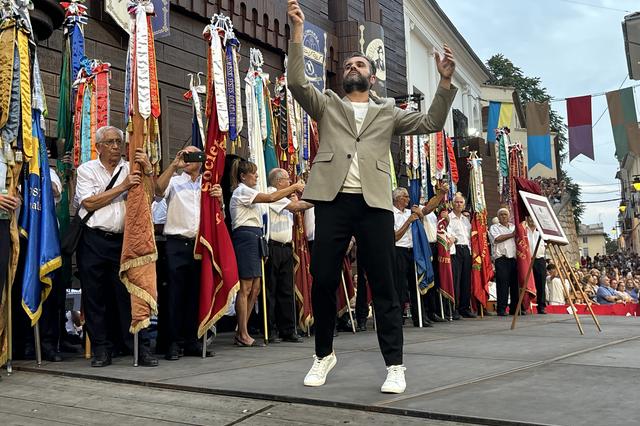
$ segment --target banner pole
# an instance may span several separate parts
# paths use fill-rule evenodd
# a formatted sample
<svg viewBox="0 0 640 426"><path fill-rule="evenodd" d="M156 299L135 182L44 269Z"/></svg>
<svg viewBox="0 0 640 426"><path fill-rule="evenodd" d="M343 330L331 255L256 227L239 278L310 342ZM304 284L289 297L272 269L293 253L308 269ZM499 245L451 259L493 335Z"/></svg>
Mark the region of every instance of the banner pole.
<svg viewBox="0 0 640 426"><path fill-rule="evenodd" d="M34 330L34 338L35 344L36 360L37 366L40 367L42 363L42 359L41 344L40 338L39 321L37 321L33 328Z"/></svg>
<svg viewBox="0 0 640 426"><path fill-rule="evenodd" d="M356 334L356 329L353 316L351 311L350 304L346 282L344 276L344 270L341 275L342 281L342 286L344 291L346 304L347 309L351 323L352 330L353 334Z"/></svg>
<svg viewBox="0 0 640 426"><path fill-rule="evenodd" d="M418 310L419 328L423 328L423 322L422 303L422 299L419 287L419 283L417 273L416 263L414 259L414 269L415 285L417 305Z"/></svg>
<svg viewBox="0 0 640 426"><path fill-rule="evenodd" d="M133 365L134 367L138 367L139 352L138 343L138 332L134 333L134 348L133 361Z"/></svg>
<svg viewBox="0 0 640 426"><path fill-rule="evenodd" d="M261 276L262 293L263 297L262 298L263 316L264 332L264 342L266 346L268 343L268 329L267 308L266 293L265 270L265 265L264 258L261 258L262 278Z"/></svg>

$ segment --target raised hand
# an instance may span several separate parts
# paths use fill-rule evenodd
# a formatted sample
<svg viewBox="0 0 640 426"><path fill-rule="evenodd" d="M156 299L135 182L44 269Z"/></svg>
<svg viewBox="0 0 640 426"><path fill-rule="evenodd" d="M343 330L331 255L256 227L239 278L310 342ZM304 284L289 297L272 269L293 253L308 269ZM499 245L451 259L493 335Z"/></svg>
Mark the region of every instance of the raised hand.
<svg viewBox="0 0 640 426"><path fill-rule="evenodd" d="M301 9L297 0L288 0L288 15L291 22L293 26L301 26L304 24L305 18L304 14Z"/></svg>
<svg viewBox="0 0 640 426"><path fill-rule="evenodd" d="M434 53L437 69L442 79L450 80L455 70L455 61L452 50L445 44L444 47L444 56L442 56L438 53Z"/></svg>

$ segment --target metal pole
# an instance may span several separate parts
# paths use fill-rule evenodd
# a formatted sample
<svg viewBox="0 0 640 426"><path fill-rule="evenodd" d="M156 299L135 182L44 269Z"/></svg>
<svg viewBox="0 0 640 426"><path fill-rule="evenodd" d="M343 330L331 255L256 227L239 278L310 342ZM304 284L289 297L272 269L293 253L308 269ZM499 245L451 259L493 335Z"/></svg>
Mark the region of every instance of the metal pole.
<svg viewBox="0 0 640 426"><path fill-rule="evenodd" d="M205 332L202 339L202 357L203 359L206 358L207 344L207 332Z"/></svg>
<svg viewBox="0 0 640 426"><path fill-rule="evenodd" d="M440 307L441 313L441 317L444 321L445 317L443 303L442 293L439 291L438 290L439 295Z"/></svg>
<svg viewBox="0 0 640 426"><path fill-rule="evenodd" d="M453 321L453 315L452 317L453 308L451 300L448 300L449 312L448 322L449 321Z"/></svg>
<svg viewBox="0 0 640 426"><path fill-rule="evenodd" d="M377 331L377 325L375 311L374 307L372 305L371 309L372 311L373 323L374 327L374 331Z"/></svg>
<svg viewBox="0 0 640 426"><path fill-rule="evenodd" d="M344 273L343 271L341 275L342 281L342 286L344 291L346 304L347 309L351 323L352 329L353 334L356 334L356 329L352 312L351 312L349 296L348 297L348 292L345 279L344 277Z"/></svg>
<svg viewBox="0 0 640 426"><path fill-rule="evenodd" d="M262 289L262 296L263 294L262 300L263 314L264 336L264 342L266 346L268 343L268 329L267 308L266 293L265 270L265 265L264 258L261 259L262 275L261 279Z"/></svg>
<svg viewBox="0 0 640 426"><path fill-rule="evenodd" d="M134 346L133 365L134 367L138 367L139 352L138 341L138 332L134 333Z"/></svg>
<svg viewBox="0 0 640 426"><path fill-rule="evenodd" d="M36 358L37 366L41 366L42 360L41 344L40 339L39 322L36 322L35 326L33 327L34 329L34 336L35 346Z"/></svg>
<svg viewBox="0 0 640 426"><path fill-rule="evenodd" d="M293 308L294 328L294 332L297 336L298 334L298 326L297 328L298 322L296 304L296 299L295 288L296 290L295 283L295 274L293 274L292 286L292 294L293 302L292 306Z"/></svg>
<svg viewBox="0 0 640 426"><path fill-rule="evenodd" d="M419 327L421 328L423 327L422 304L422 299L420 291L418 278L417 273L416 263L414 259L414 267L415 285L417 305L418 311Z"/></svg>
<svg viewBox="0 0 640 426"><path fill-rule="evenodd" d="M12 293L12 283L7 282L7 300L8 308L7 335L8 343L7 341L8 357L6 365L8 375L12 374L12 351L13 347L12 342Z"/></svg>

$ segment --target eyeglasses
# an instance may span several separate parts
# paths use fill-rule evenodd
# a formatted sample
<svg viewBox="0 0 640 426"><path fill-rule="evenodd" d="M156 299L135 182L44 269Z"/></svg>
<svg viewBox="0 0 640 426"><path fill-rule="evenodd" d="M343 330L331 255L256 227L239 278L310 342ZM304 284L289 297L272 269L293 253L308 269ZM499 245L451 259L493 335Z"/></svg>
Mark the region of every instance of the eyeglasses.
<svg viewBox="0 0 640 426"><path fill-rule="evenodd" d="M112 139L104 140L100 142L99 143L113 147L119 147L121 146L123 141L119 138L114 138L116 139Z"/></svg>

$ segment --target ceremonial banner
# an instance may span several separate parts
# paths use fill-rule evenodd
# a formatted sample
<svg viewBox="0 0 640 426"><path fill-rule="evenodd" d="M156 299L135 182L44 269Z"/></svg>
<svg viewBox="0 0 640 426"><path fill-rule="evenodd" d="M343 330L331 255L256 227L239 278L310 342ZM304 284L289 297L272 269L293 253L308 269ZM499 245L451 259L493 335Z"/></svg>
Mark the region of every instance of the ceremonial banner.
<svg viewBox="0 0 640 426"><path fill-rule="evenodd" d="M468 162L470 167L469 180L470 205L472 211L471 254L472 258L471 281L471 290L472 298L476 305L481 305L485 307L489 296L489 281L493 279L494 274L494 270L488 245L487 230L487 217L482 168L482 160L478 158L476 152L471 152Z"/></svg>
<svg viewBox="0 0 640 426"><path fill-rule="evenodd" d="M455 294L450 253L451 245L453 244L447 233L447 229L449 221L448 215L445 208L441 213L441 218L439 218L437 225L437 244L438 266L438 276L441 295L452 302L453 305L455 302Z"/></svg>
<svg viewBox="0 0 640 426"><path fill-rule="evenodd" d="M487 142L492 143L496 142L496 130L505 127L511 127L511 123L513 114L513 103L509 103L490 101L489 106L487 124Z"/></svg>
<svg viewBox="0 0 640 426"><path fill-rule="evenodd" d="M33 142L34 156L30 158L23 186L24 202L21 210L20 225L20 234L27 240L24 267L22 274L22 306L31 320L31 326L36 324L42 312L42 304L46 299L52 287L52 280L51 273L62 265L55 205L52 188L44 134L40 124L41 112L33 109L32 127L33 131Z"/></svg>
<svg viewBox="0 0 640 426"><path fill-rule="evenodd" d="M355 298L355 287L351 270L351 262L347 254L342 261L341 280L337 290L337 317L340 317L347 312ZM346 286L348 301L345 295L344 287ZM342 284L344 279L344 285Z"/></svg>
<svg viewBox="0 0 640 426"><path fill-rule="evenodd" d="M372 88L379 97L387 97L387 85L386 58L384 42L384 28L380 25L376 23L367 21L363 24L359 25L359 41L360 51L374 62L376 69L376 83Z"/></svg>
<svg viewBox="0 0 640 426"><path fill-rule="evenodd" d="M569 161L582 154L594 161L593 137L592 128L592 110L591 95L577 97L567 99L567 110L569 154Z"/></svg>
<svg viewBox="0 0 640 426"><path fill-rule="evenodd" d="M303 47L304 55L304 68L307 79L310 82L321 92L325 90L326 83L325 60L327 52L327 32L306 20L304 23Z"/></svg>
<svg viewBox="0 0 640 426"><path fill-rule="evenodd" d="M157 256L150 206L151 206L153 188L145 187L149 182L145 180L144 184L140 184L130 188L127 194L124 233L119 275L121 280L131 295L131 321L130 332L135 333L149 326L151 315L157 314L157 291L155 263ZM158 129L157 120L160 114L160 109L157 88L157 81L153 33L151 29L151 16L153 12L153 5L143 2L133 3L129 9L131 16L131 34L128 53L130 69L126 70L131 84L130 114L128 127L129 137L129 155L131 171L140 170L140 166L132 161L137 149L141 149L148 154L153 164L153 159L149 152L149 146L157 137Z"/></svg>
<svg viewBox="0 0 640 426"><path fill-rule="evenodd" d="M541 103L529 102L526 107L527 131L527 140L528 168L532 169L535 165L539 163L550 169L552 168L551 152L550 131L549 106L548 102Z"/></svg>
<svg viewBox="0 0 640 426"><path fill-rule="evenodd" d="M640 155L640 130L638 126L634 97L633 88L629 87L624 89L606 93L606 95L616 150L616 158L621 162L630 149L635 155Z"/></svg>
<svg viewBox="0 0 640 426"><path fill-rule="evenodd" d="M418 281L418 286L421 294L426 294L434 285L434 274L432 262L432 254L428 239L425 231L423 222L419 219L411 223L411 229L413 244L413 250L415 265ZM421 205L420 200L421 196L421 183L420 179L411 179L409 189L410 201L411 205ZM414 291L411 287L408 291Z"/></svg>
<svg viewBox="0 0 640 426"><path fill-rule="evenodd" d="M200 283L198 323L198 338L205 336L210 327L216 323L227 311L232 300L239 288L239 282L235 252L224 219L224 213L218 200L209 194L213 185L220 184L224 170L226 151L226 135L220 130L218 104L216 97L220 95L219 90L224 90L226 86L217 86L213 83L216 62L222 61L223 50L208 48L207 96L206 107L208 121L207 138L205 149L206 158L202 178L199 233L197 238L194 257L202 260ZM204 33L205 38L212 44L221 42L217 27L207 26ZM215 53L220 57L212 57Z"/></svg>
<svg viewBox="0 0 640 426"><path fill-rule="evenodd" d="M155 14L152 18L152 22L154 38L159 39L170 35L170 0L145 0L153 5ZM127 10L130 0L105 0L105 10L123 30L130 32L129 25L129 14Z"/></svg>
<svg viewBox="0 0 640 426"><path fill-rule="evenodd" d="M309 332L309 328L313 323L313 315L311 297L312 277L310 271L310 255L304 225L304 213L299 212L294 214L294 226L293 230L294 246L294 273L295 293L298 304L298 323L301 330L305 332Z"/></svg>

